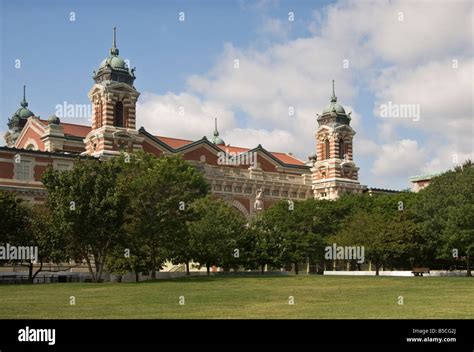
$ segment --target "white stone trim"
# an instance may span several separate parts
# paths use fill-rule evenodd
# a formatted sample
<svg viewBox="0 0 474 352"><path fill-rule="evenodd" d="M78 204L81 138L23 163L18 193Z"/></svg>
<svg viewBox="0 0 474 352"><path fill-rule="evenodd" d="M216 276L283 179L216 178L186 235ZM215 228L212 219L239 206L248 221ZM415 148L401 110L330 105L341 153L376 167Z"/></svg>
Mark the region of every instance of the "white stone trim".
<svg viewBox="0 0 474 352"><path fill-rule="evenodd" d="M37 143L33 138L29 138L26 142L25 144L25 148L23 149L32 150L39 150L38 144ZM34 147L32 148L28 148L31 144Z"/></svg>

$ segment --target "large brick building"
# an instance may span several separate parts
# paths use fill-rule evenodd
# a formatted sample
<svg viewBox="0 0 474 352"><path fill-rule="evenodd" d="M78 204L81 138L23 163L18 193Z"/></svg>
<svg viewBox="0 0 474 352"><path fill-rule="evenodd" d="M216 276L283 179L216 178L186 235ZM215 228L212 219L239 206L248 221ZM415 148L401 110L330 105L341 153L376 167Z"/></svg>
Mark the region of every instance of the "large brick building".
<svg viewBox="0 0 474 352"><path fill-rule="evenodd" d="M114 30L113 44L108 57L104 59L93 76L94 81L88 95L92 106L92 126L85 126L61 122L57 115L45 120L41 119L28 109L25 92L20 107L8 121L9 130L4 137L8 146L0 148L0 189L14 191L21 197L32 202L43 202L47 195L41 183L41 176L48 165L61 169L71 168L76 157L108 158L124 153L141 150L158 155L180 154L204 172L214 194L225 199L249 218L259 208L266 208L272 203L281 199L302 200L310 197L334 199L344 193L361 193L367 189L358 182L358 169L353 160L353 139L355 132L350 125L351 117L337 101L334 88L330 103L316 119L315 150L307 163L289 154L268 151L261 144L252 149L228 145L219 135L216 125L212 139L204 137L195 141L155 135L143 127L136 129L136 104L140 94L134 85L135 74L120 57L116 43Z"/></svg>

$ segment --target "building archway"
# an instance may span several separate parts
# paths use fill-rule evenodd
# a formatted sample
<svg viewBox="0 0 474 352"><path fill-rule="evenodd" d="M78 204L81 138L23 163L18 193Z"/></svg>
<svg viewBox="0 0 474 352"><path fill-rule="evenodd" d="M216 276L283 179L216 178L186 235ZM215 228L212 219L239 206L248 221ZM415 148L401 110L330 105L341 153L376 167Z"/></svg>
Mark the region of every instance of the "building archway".
<svg viewBox="0 0 474 352"><path fill-rule="evenodd" d="M249 213L243 204L238 201L234 199L230 200L228 200L228 203L233 207L237 209L246 219L250 219L250 215Z"/></svg>

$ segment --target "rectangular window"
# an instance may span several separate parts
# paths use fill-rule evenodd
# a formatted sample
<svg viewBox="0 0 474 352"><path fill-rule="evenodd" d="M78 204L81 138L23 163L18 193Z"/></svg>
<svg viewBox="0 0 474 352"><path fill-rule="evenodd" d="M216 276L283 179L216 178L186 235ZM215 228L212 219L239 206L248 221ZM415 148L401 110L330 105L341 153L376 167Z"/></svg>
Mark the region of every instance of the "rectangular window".
<svg viewBox="0 0 474 352"><path fill-rule="evenodd" d="M31 162L29 161L24 160L17 164L17 179L20 180L30 180L31 178Z"/></svg>

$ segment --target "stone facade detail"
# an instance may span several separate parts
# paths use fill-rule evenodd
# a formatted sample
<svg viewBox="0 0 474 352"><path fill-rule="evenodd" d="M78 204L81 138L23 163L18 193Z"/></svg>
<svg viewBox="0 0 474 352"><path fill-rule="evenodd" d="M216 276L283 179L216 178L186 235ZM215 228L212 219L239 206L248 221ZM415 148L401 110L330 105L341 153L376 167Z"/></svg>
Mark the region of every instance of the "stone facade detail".
<svg viewBox="0 0 474 352"><path fill-rule="evenodd" d="M335 199L345 193L359 193L367 189L358 182L358 168L353 160L353 139L355 132L350 125L350 116L338 102L334 92L329 105L317 119L318 125L316 133L316 151L307 164L289 154L270 152L260 145L252 149L231 146L226 144L219 134L216 119L214 137L209 140L204 136L201 140L193 141L152 135L143 128L136 129L136 104L140 94L134 86L135 74L119 56L119 51L116 46L114 29L113 45L108 56L93 75L94 83L88 94L93 108L91 126L77 125L61 122L58 117L52 116L47 120L42 120L27 109L25 94L21 106L9 121L9 131L5 137L9 146L2 149L5 170L11 170L0 175L0 188L14 189L16 193L26 192L26 188L35 189L35 202L41 201L45 197L40 181L47 164L64 170L79 154L84 158L107 158L140 150L160 156L180 154L204 173L214 195L224 199L248 218L265 209L280 200L303 200L313 197L319 199ZM10 164L15 154L23 152L27 149L38 152L30 154L32 171L31 180L17 179L14 166ZM223 152L232 153L236 157L252 155L252 158L237 158L237 160L253 160L245 164L227 165L219 161Z"/></svg>

